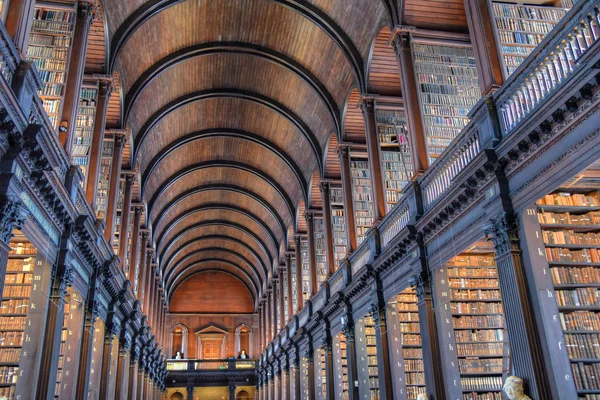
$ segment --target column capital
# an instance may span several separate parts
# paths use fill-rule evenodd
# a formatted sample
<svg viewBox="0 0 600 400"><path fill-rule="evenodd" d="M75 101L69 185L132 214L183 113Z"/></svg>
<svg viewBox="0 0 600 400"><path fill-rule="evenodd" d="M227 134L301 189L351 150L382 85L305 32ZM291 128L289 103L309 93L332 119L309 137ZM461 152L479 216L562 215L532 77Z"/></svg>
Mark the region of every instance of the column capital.
<svg viewBox="0 0 600 400"><path fill-rule="evenodd" d="M347 143L339 143L336 148L339 157L343 159L348 159L350 156L350 151L351 145Z"/></svg>
<svg viewBox="0 0 600 400"><path fill-rule="evenodd" d="M8 245L12 236L13 229L21 227L27 218L28 211L15 196L0 195L0 240L7 245Z"/></svg>
<svg viewBox="0 0 600 400"><path fill-rule="evenodd" d="M314 210L310 210L310 209L305 211L304 216L307 222L312 222L314 219L315 214Z"/></svg>
<svg viewBox="0 0 600 400"><path fill-rule="evenodd" d="M518 222L516 218L505 213L504 212L501 216L491 219L489 224L484 229L484 234L495 243L497 257L511 251L520 250L518 234Z"/></svg>
<svg viewBox="0 0 600 400"><path fill-rule="evenodd" d="M321 192L328 193L331 185L331 182L329 181L322 181L320 182L319 183L319 187L321 191Z"/></svg>
<svg viewBox="0 0 600 400"><path fill-rule="evenodd" d="M375 105L375 98L371 95L363 95L362 97L361 95L360 107L366 119L367 114L372 114L374 113Z"/></svg>

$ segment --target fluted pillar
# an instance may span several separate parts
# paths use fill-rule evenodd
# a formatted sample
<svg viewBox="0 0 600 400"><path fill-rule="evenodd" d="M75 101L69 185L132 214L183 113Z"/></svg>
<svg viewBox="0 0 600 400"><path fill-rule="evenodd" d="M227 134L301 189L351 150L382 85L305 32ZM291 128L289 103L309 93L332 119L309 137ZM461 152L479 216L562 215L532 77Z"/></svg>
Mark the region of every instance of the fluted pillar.
<svg viewBox="0 0 600 400"><path fill-rule="evenodd" d="M352 178L350 164L350 147L346 145L340 145L338 148L338 153L340 160L342 187L344 202L344 213L348 243L348 254L355 250L357 245L355 221L354 218L354 206L352 194Z"/></svg>
<svg viewBox="0 0 600 400"><path fill-rule="evenodd" d="M315 295L318 289L317 284L316 258L315 245L314 218L314 212L310 211L305 212L305 216L307 227L307 241L308 245L309 265L310 276L311 284L310 289L311 287L311 298Z"/></svg>
<svg viewBox="0 0 600 400"><path fill-rule="evenodd" d="M320 187L322 202L325 237L326 258L328 269L328 275L330 276L334 273L336 268L335 263L333 236L333 229L331 205L330 190L330 182L325 181L320 183Z"/></svg>

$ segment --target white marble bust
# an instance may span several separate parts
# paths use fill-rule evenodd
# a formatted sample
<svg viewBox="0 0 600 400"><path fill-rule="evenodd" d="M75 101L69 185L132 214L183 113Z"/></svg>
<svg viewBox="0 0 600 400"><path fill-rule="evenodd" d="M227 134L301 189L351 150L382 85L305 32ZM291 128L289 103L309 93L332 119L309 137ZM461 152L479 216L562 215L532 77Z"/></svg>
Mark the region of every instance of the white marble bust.
<svg viewBox="0 0 600 400"><path fill-rule="evenodd" d="M417 400L428 400L428 398L426 394L422 393L418 395Z"/></svg>
<svg viewBox="0 0 600 400"><path fill-rule="evenodd" d="M521 378L515 376L511 376L507 378L507 379L504 385L503 390L507 396L511 400L532 400L529 396L525 395L524 392L523 382Z"/></svg>

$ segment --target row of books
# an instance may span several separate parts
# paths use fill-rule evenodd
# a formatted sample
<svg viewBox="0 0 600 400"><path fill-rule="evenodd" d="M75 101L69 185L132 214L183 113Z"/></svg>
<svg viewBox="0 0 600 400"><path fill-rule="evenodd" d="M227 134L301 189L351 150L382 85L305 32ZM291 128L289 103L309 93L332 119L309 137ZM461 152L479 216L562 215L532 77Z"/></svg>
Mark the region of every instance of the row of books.
<svg viewBox="0 0 600 400"><path fill-rule="evenodd" d="M21 272L26 273L32 271L35 263L35 258L31 257L26 258L17 258L8 260L6 270L8 274L13 272L17 273ZM17 281L12 283L18 283Z"/></svg>
<svg viewBox="0 0 600 400"><path fill-rule="evenodd" d="M538 219L540 223L545 224L559 224L582 225L600 225L600 212L596 211L589 212L584 214L572 214L568 212L562 213L544 212L543 210L538 213Z"/></svg>
<svg viewBox="0 0 600 400"><path fill-rule="evenodd" d="M543 230L542 234L544 242L548 244L582 245L590 246L588 245L600 246L600 234L591 232L589 233L585 233L575 232L571 230L563 230L555 231Z"/></svg>
<svg viewBox="0 0 600 400"><path fill-rule="evenodd" d="M31 243L17 242L11 242L11 249L9 253L9 255L35 255L36 253L36 249Z"/></svg>
<svg viewBox="0 0 600 400"><path fill-rule="evenodd" d="M17 381L19 368L17 367L10 367L2 366L4 367L0 367L0 383L10 384L11 383L16 383Z"/></svg>
<svg viewBox="0 0 600 400"><path fill-rule="evenodd" d="M503 359L494 358L472 359L467 359L458 359L459 370L461 374L489 373L501 373L503 368Z"/></svg>
<svg viewBox="0 0 600 400"><path fill-rule="evenodd" d="M488 268L471 268L467 269L461 268L454 268L449 270L447 276L450 277L491 277L496 278L498 277L496 269Z"/></svg>
<svg viewBox="0 0 600 400"><path fill-rule="evenodd" d="M425 377L424 372L408 372L410 373L406 373L406 384L409 385L425 385Z"/></svg>
<svg viewBox="0 0 600 400"><path fill-rule="evenodd" d="M575 385L578 390L600 390L600 363L587 363L579 362L577 363L572 363L572 369L575 380Z"/></svg>
<svg viewBox="0 0 600 400"><path fill-rule="evenodd" d="M585 287L583 288L577 288L573 290L558 290L555 292L558 305L565 307L569 306L573 307L592 306L600 306L600 289L596 288Z"/></svg>
<svg viewBox="0 0 600 400"><path fill-rule="evenodd" d="M500 342L493 342L491 343L471 343L467 344L463 343L457 343L456 346L458 356L466 356L470 357L475 356L497 356L502 357L504 353L504 343Z"/></svg>
<svg viewBox="0 0 600 400"><path fill-rule="evenodd" d="M512 18L496 18L496 27L502 30L519 31L526 31L546 34L552 31L556 24L549 21L539 20L516 19Z"/></svg>
<svg viewBox="0 0 600 400"><path fill-rule="evenodd" d="M69 11L63 11L55 10L40 8L35 8L33 19L37 20L46 21L63 22L68 23L72 22L73 12Z"/></svg>
<svg viewBox="0 0 600 400"><path fill-rule="evenodd" d="M68 57L68 48L64 47L36 46L31 44L28 48L27 56L31 58L32 57L40 57L49 59L53 59L66 60Z"/></svg>
<svg viewBox="0 0 600 400"><path fill-rule="evenodd" d="M58 84L59 85L54 85L46 83L43 88L38 93L42 96L50 96L59 97L63 95L63 91L64 87L62 85Z"/></svg>
<svg viewBox="0 0 600 400"><path fill-rule="evenodd" d="M55 36L33 33L31 33L29 39L29 46L40 46L63 47L69 47L71 44L71 36Z"/></svg>
<svg viewBox="0 0 600 400"><path fill-rule="evenodd" d="M21 316L12 316L8 317L4 316L0 316L0 330L24 330L25 326L25 322L26 318Z"/></svg>
<svg viewBox="0 0 600 400"><path fill-rule="evenodd" d="M595 334L589 333L587 334L564 334L566 348L570 359L594 359L592 358L600 359L600 334Z"/></svg>
<svg viewBox="0 0 600 400"><path fill-rule="evenodd" d="M498 299L501 297L500 290L489 289L463 289L459 290L453 289L451 291L452 298L458 300L468 300L479 299L481 300ZM496 285L498 284L494 282L489 282Z"/></svg>
<svg viewBox="0 0 600 400"><path fill-rule="evenodd" d="M494 288L499 286L498 280L493 278L451 278L447 281L450 288L469 288L473 289L480 288Z"/></svg>
<svg viewBox="0 0 600 400"><path fill-rule="evenodd" d="M6 285L4 286L2 298L17 297L30 297L31 287L27 285L19 286L10 285Z"/></svg>
<svg viewBox="0 0 600 400"><path fill-rule="evenodd" d="M600 195L597 191L587 194L578 194L576 193L572 194L563 192L554 194L550 194L543 197L536 202L536 204L541 205L550 205L573 206L600 206Z"/></svg>
<svg viewBox="0 0 600 400"><path fill-rule="evenodd" d="M559 317L563 331L600 331L600 317L598 313L587 311L573 311L575 312L566 313L560 312Z"/></svg>
<svg viewBox="0 0 600 400"><path fill-rule="evenodd" d="M0 364L12 363L16 363L18 362L20 358L21 348L4 348L0 347Z"/></svg>
<svg viewBox="0 0 600 400"><path fill-rule="evenodd" d="M548 262L569 262L592 263L596 263L600 262L600 250L595 248L586 248L579 250L572 250L561 248L546 248L545 251Z"/></svg>
<svg viewBox="0 0 600 400"><path fill-rule="evenodd" d="M0 314L27 314L29 299L11 299L9 300L3 300L0 307Z"/></svg>
<svg viewBox="0 0 600 400"><path fill-rule="evenodd" d="M484 393L472 392L474 393L469 393L463 394L463 400L502 400L502 394L499 392Z"/></svg>
<svg viewBox="0 0 600 400"><path fill-rule="evenodd" d="M466 303L452 302L450 309L453 314L499 314L504 313L502 303L498 302Z"/></svg>
<svg viewBox="0 0 600 400"><path fill-rule="evenodd" d="M8 331L6 332L0 332L0 347L5 346L22 346L24 334L22 331Z"/></svg>
<svg viewBox="0 0 600 400"><path fill-rule="evenodd" d="M484 330L459 330L455 331L455 338L456 342L502 342L504 339L504 329L486 329Z"/></svg>
<svg viewBox="0 0 600 400"><path fill-rule="evenodd" d="M34 18L31 28L33 32L42 33L45 31L49 31L69 33L71 31L72 27L70 23L56 22L51 21L35 20Z"/></svg>
<svg viewBox="0 0 600 400"><path fill-rule="evenodd" d="M567 267L553 267L551 270L551 274L554 284L598 284L600 281L600 269L592 267L579 268Z"/></svg>
<svg viewBox="0 0 600 400"><path fill-rule="evenodd" d="M404 360L407 361L405 360L415 359L422 360L423 356L422 355L422 349L418 348L403 348L402 351Z"/></svg>
<svg viewBox="0 0 600 400"><path fill-rule="evenodd" d="M562 8L529 6L501 3L494 2L493 5L493 10L496 17L507 17L523 19L538 20L545 20L560 21L566 13Z"/></svg>
<svg viewBox="0 0 600 400"><path fill-rule="evenodd" d="M452 322L454 327L463 329L466 328L492 328L490 329L502 328L504 327L502 315L490 315L486 316L467 316L453 317Z"/></svg>
<svg viewBox="0 0 600 400"><path fill-rule="evenodd" d="M465 377L461 378L461 385L463 389L467 391L474 390L496 390L501 391L503 383L502 377L498 376L490 376L486 377Z"/></svg>

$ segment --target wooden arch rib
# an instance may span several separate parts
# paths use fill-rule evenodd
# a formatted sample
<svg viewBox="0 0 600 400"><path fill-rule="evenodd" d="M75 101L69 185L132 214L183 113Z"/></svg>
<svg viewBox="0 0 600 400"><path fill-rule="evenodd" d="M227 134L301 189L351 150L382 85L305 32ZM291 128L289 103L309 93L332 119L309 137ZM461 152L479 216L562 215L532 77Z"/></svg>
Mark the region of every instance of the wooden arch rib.
<svg viewBox="0 0 600 400"><path fill-rule="evenodd" d="M194 275L201 272L219 271L230 275L241 281L251 294L254 304L259 296L259 290L256 285L255 282L250 279L246 272L241 269L241 267L227 261L218 259L214 259L210 260L202 260L201 262L187 266L175 277L171 285L167 287L167 297L170 301L172 295L183 282ZM235 271L235 273L228 269L216 267L215 268L214 263L228 265ZM209 263L211 264L207 266L202 265ZM237 275L239 272L242 276ZM238 268L241 271L237 271Z"/></svg>
<svg viewBox="0 0 600 400"><path fill-rule="evenodd" d="M247 164L231 161L225 161L211 160L213 161L201 162L184 168L172 174L170 178L162 184L152 196L148 204L148 214L149 216L156 201L169 187L174 182L185 177L188 174L197 170L214 167L225 167L243 170L251 173L271 186L284 200L290 211L290 215L295 215L295 208L291 199L287 193L277 182L264 172Z"/></svg>
<svg viewBox="0 0 600 400"><path fill-rule="evenodd" d="M282 5L299 13L321 29L334 41L344 54L350 65L358 85L364 89L365 87L364 64L360 53L355 45L349 37L337 23L323 11L305 0L269 0ZM111 42L111 50L110 65L111 71L113 70L117 59L126 42L138 28L155 15L165 9L184 0L151 0L139 8L132 14L117 28Z"/></svg>
<svg viewBox="0 0 600 400"><path fill-rule="evenodd" d="M158 247L162 247L161 243L164 237L175 227L181 222L191 215L195 213L207 210L224 210L235 213L238 213L247 217L259 225L265 231L276 248L277 246L277 241L275 236L267 226L255 215L242 208L218 203L213 204L205 204L188 210L176 217L171 221L168 228L162 232L156 242ZM271 262L273 258L268 251L266 252L269 263Z"/></svg>
<svg viewBox="0 0 600 400"><path fill-rule="evenodd" d="M214 42L195 45L170 54L160 60L142 74L133 84L127 94L124 103L123 121L127 121L133 104L147 85L165 70L189 59L208 55L228 53L248 55L258 57L283 67L305 81L322 100L327 107L337 129L340 127L340 111L332 95L321 81L311 72L296 61L285 55L268 48L252 44L240 42Z"/></svg>
<svg viewBox="0 0 600 400"><path fill-rule="evenodd" d="M210 227L219 226L231 228L239 231L249 236L265 254L269 253L266 245L259 236L243 225L226 220L209 220L194 224L185 228L180 231L167 243L163 247L160 251L160 260L169 253L169 251L176 243L187 235L205 227Z"/></svg>
<svg viewBox="0 0 600 400"><path fill-rule="evenodd" d="M200 91L183 96L171 102L160 109L141 127L134 140L134 154L133 159L135 163L139 154L139 149L154 127L166 116L170 113L186 105L194 102L217 98L231 98L247 100L264 106L282 116L298 129L307 140L312 148L320 168L323 164L322 155L322 150L318 140L308 125L294 112L278 102L266 96L254 92L235 89L221 88L223 89L212 89Z"/></svg>
<svg viewBox="0 0 600 400"><path fill-rule="evenodd" d="M150 162L145 171L143 171L141 182L141 190L143 194L147 182L158 164L169 156L172 152L193 141L219 137L226 137L244 140L257 144L267 149L274 154L287 165L293 173L301 188L303 194L306 199L308 192L306 179L305 179L301 170L292 158L284 151L273 143L256 134L236 129L208 129L202 131L191 133L180 138L161 150Z"/></svg>
<svg viewBox="0 0 600 400"><path fill-rule="evenodd" d="M322 209L322 200L320 188L320 176L319 171L315 171L311 177L309 188L309 209Z"/></svg>
<svg viewBox="0 0 600 400"><path fill-rule="evenodd" d="M229 191L241 194L254 200L267 210L270 215L276 220L281 229L282 235L284 237L286 230L282 217L279 214L264 198L253 192L239 186L233 185L226 185L201 185L179 194L164 207L159 211L153 225L158 226L163 218L176 204L195 194L206 191ZM151 215L149 211L147 215Z"/></svg>
<svg viewBox="0 0 600 400"><path fill-rule="evenodd" d="M163 264L168 270L172 262L181 254L188 255L188 253L183 253L193 245L204 241L213 240L226 242L230 242L246 251L253 256L262 268L265 277L268 276L267 272L270 268L265 265L258 253L257 253L246 243L225 235L206 235L206 236L195 238L183 244L173 251L173 252ZM174 265L176 265L182 260L177 260Z"/></svg>
<svg viewBox="0 0 600 400"><path fill-rule="evenodd" d="M164 279L168 288L176 278L177 271L188 265L192 264L206 256L207 259L214 258L222 258L239 266L243 270L252 272L253 279L257 284L260 289L265 282L262 276L253 264L249 260L239 253L223 247L208 247L206 248L198 249L188 254L170 268L164 271ZM228 258L234 258L235 262Z"/></svg>

